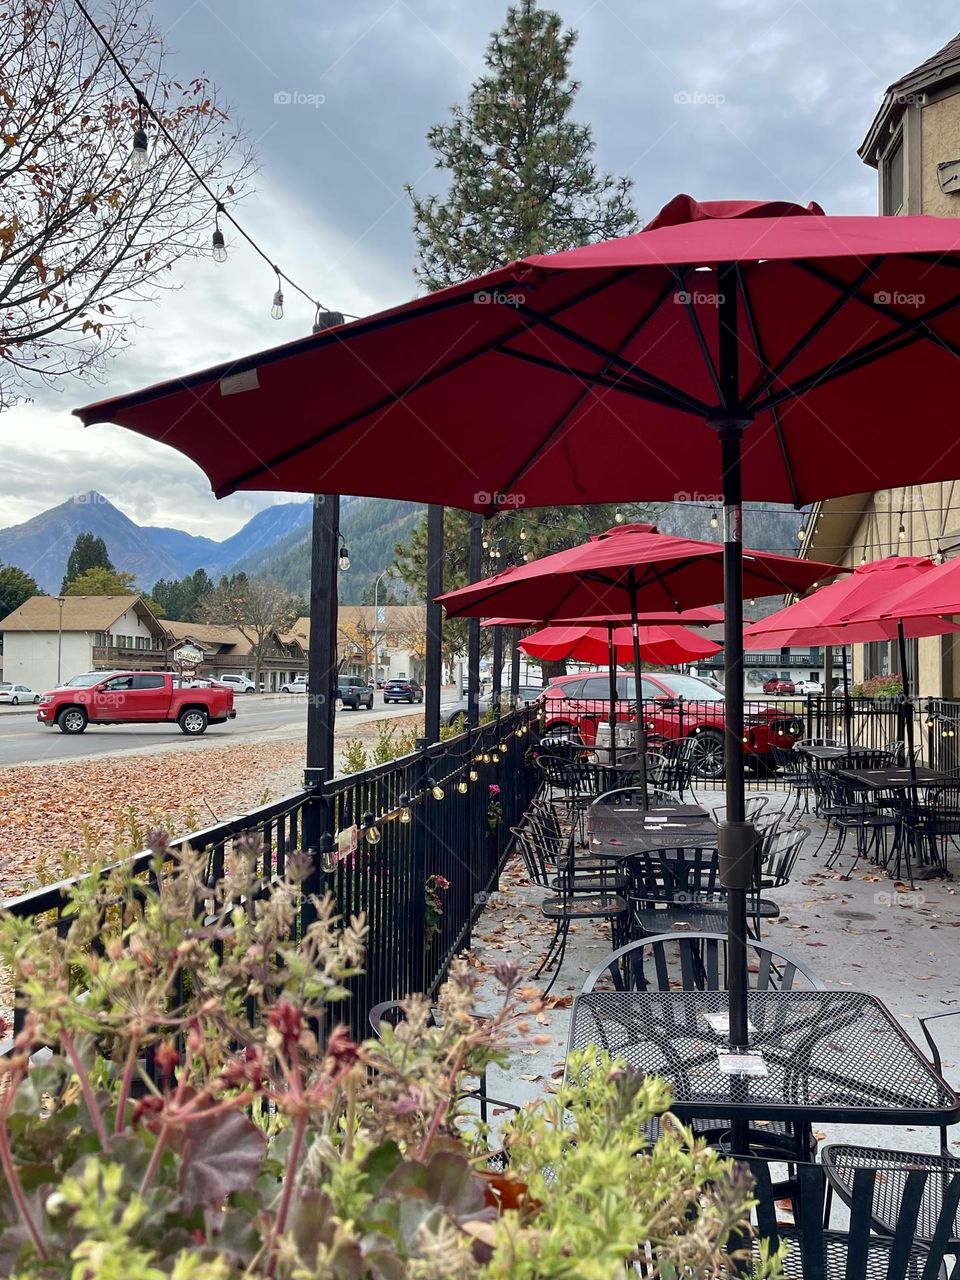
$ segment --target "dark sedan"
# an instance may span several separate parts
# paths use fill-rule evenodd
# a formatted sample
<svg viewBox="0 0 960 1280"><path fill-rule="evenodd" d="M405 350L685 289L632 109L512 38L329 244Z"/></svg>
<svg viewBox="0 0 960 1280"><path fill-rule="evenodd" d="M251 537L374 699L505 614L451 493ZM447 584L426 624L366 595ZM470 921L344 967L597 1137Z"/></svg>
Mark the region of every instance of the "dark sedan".
<svg viewBox="0 0 960 1280"><path fill-rule="evenodd" d="M384 685L383 695L385 705L394 702L407 702L411 704L423 702L424 696L422 687L416 679L399 678L390 680Z"/></svg>

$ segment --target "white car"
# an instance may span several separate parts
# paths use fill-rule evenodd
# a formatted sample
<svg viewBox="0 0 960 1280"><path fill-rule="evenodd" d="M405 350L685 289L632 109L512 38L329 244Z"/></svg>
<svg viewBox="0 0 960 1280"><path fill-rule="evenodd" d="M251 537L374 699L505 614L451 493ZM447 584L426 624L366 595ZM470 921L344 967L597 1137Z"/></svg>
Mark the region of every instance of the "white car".
<svg viewBox="0 0 960 1280"><path fill-rule="evenodd" d="M291 681L285 683L280 686L281 693L307 693L307 680L305 676L298 675Z"/></svg>
<svg viewBox="0 0 960 1280"><path fill-rule="evenodd" d="M257 690L254 682L245 676L238 674L225 674L210 681L213 685L231 688L237 693L253 693Z"/></svg>
<svg viewBox="0 0 960 1280"><path fill-rule="evenodd" d="M796 694L822 695L824 692L823 686L817 681L811 680L800 679L793 682Z"/></svg>
<svg viewBox="0 0 960 1280"><path fill-rule="evenodd" d="M18 705L20 703L40 703L40 694L24 684L8 682L0 682L0 704Z"/></svg>

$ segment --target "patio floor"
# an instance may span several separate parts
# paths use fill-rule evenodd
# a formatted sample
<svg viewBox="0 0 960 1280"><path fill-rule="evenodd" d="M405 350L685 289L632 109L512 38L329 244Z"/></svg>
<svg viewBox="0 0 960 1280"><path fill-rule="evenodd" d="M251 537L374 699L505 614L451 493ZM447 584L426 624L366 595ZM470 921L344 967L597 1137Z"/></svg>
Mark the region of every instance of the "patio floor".
<svg viewBox="0 0 960 1280"><path fill-rule="evenodd" d="M823 833L823 822L806 815L811 831L787 888L766 894L780 903L781 918L764 924L763 940L794 953L814 969L829 987L862 989L879 997L926 1052L918 1018L960 1007L960 891L952 880L917 881L914 892L863 861L848 880L843 873L854 857L845 853L842 865L832 872L825 865L832 838L816 858L812 857ZM561 1079L572 999L587 976L611 949L609 932L589 920L573 926L562 969L549 998L556 1005L538 1016L538 1032L551 1036L550 1045L524 1048L515 1054L507 1072L492 1067L488 1074L489 1095L514 1103L530 1102L555 1087ZM511 859L473 935L473 956L485 976L498 960L514 959L532 973L542 958L552 933L539 914L540 891L530 886L522 863L517 855ZM939 1150L938 1130L925 1128L830 1125L817 1129L819 1139L924 1151ZM948 1082L960 1087L960 1017L934 1024ZM697 792L698 801L709 808L722 802L721 791ZM793 801L784 792L769 792L769 807L775 810ZM496 983L485 977L492 1002ZM960 1154L960 1131L951 1148ZM953 858L955 872L960 873L959 854Z"/></svg>

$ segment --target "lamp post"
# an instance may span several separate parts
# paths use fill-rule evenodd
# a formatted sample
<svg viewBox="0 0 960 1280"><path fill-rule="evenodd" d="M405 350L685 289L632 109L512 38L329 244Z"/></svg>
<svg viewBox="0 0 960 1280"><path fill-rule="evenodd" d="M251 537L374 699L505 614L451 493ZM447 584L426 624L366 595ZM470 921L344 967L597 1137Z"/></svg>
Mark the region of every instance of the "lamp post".
<svg viewBox="0 0 960 1280"><path fill-rule="evenodd" d="M376 577L374 592L374 607L375 613L374 624L373 664L372 681L375 686L378 676L379 633L377 629L379 625L379 616L378 595L380 582L385 577L392 576L393 570L392 566L388 566Z"/></svg>
<svg viewBox="0 0 960 1280"><path fill-rule="evenodd" d="M56 597L59 609L58 624L57 668L57 685L59 686L62 676L62 646L63 624L63 612L65 601L64 597Z"/></svg>

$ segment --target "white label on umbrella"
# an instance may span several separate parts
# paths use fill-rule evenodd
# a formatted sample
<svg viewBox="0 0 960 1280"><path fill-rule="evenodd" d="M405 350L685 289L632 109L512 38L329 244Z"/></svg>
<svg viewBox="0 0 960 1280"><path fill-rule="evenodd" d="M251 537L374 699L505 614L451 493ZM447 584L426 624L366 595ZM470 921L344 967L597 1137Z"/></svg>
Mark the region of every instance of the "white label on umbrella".
<svg viewBox="0 0 960 1280"><path fill-rule="evenodd" d="M768 1076L768 1070L762 1056L759 1052L747 1053L732 1053L718 1049L718 1064L721 1073L730 1076L764 1077Z"/></svg>
<svg viewBox="0 0 960 1280"><path fill-rule="evenodd" d="M257 369L252 369L238 374L228 376L220 380L219 385L221 396L225 397L260 388Z"/></svg>

